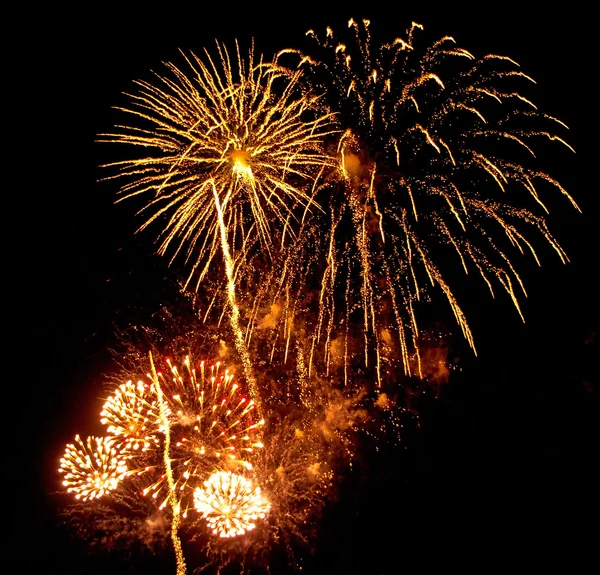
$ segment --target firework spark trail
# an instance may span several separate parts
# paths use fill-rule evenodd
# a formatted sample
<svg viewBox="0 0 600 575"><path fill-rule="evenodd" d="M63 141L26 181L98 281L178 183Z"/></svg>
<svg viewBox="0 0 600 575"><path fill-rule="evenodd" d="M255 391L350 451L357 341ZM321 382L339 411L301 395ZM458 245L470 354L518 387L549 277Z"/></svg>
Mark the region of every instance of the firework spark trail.
<svg viewBox="0 0 600 575"><path fill-rule="evenodd" d="M348 381L348 361L362 365L380 385L386 373L402 372L422 377L420 350L420 310L436 291L442 294L467 342L475 352L475 341L463 310L453 290L452 265L464 273L480 275L493 297L498 283L523 320L519 299L527 293L514 260L529 251L540 264L536 246L529 236L537 236L553 248L563 263L569 259L548 228L542 187L558 191L575 209L580 209L560 183L536 167L534 143L572 147L551 129L567 129L562 122L538 111L529 99L516 91L516 84L533 82L512 59L492 54L477 59L448 36L430 45L420 46L416 36L423 27L413 22L405 37L377 46L370 36L370 21L349 20L349 41L340 42L330 27L322 38L310 30L307 34L317 46L306 54L293 49L281 51L279 58L297 58L291 66L303 70L306 81L336 113L338 178L334 193L316 195L324 210L311 212L308 225L301 228L283 267L295 286L307 285L314 293L311 304L318 311L307 319L311 345L307 359L310 373L318 362L326 375L343 354L344 381ZM335 350L341 340L344 354ZM282 316L294 313L285 309Z"/></svg>
<svg viewBox="0 0 600 575"><path fill-rule="evenodd" d="M164 400L162 391L158 377L155 368L151 351L149 355L153 385L157 395L164 436L163 460L167 477L169 489L169 499L172 511L171 534L174 549L176 557L177 571L177 575L186 575L187 571L182 549L181 542L178 533L180 522L180 515L181 505L175 494L175 483L171 466L170 451L170 430L169 411Z"/></svg>
<svg viewBox="0 0 600 575"><path fill-rule="evenodd" d="M227 278L227 292L230 309L230 323L234 333L236 349L242 361L244 372L249 388L251 396L256 404L259 413L262 413L262 405L253 371L252 364L245 341L244 335L239 323L239 309L236 299L236 289L234 275L234 265L230 254L229 245L227 239L227 232L223 216L221 205L216 187L213 184L213 190L215 205L218 216L218 221L220 230L221 246L224 260Z"/></svg>

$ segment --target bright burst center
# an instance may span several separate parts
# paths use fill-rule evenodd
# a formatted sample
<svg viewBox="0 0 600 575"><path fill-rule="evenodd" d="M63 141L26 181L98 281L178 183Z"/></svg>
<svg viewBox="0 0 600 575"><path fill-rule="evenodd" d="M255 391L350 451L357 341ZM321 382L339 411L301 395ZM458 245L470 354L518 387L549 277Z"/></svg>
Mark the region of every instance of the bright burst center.
<svg viewBox="0 0 600 575"><path fill-rule="evenodd" d="M194 502L196 510L205 518L213 532L223 538L235 537L255 528L255 520L264 518L270 509L270 504L262 495L259 487L254 486L252 482L241 475L229 472L216 472L211 475L208 480L204 482L204 488L196 488L194 495Z"/></svg>
<svg viewBox="0 0 600 575"><path fill-rule="evenodd" d="M235 150L231 155L232 166L232 170L235 175L243 178L249 180L253 180L254 176L250 164L250 156L246 151L242 150Z"/></svg>

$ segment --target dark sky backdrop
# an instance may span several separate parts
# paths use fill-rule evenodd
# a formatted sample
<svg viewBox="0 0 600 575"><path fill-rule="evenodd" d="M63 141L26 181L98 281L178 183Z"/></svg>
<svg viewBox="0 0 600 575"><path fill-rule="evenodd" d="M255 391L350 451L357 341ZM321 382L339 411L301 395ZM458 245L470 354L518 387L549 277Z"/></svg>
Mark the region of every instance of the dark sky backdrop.
<svg viewBox="0 0 600 575"><path fill-rule="evenodd" d="M280 4L274 13L248 3L243 9L225 1L206 8L195 2L193 8L147 5L139 10L99 7L78 12L52 6L33 13L17 26L24 49L17 57L21 69L12 88L24 129L16 140L24 162L17 179L18 213L5 212L5 220L18 230L7 245L12 268L5 278L16 285L17 344L17 373L7 383L15 432L4 436L15 449L15 467L3 465L3 476L10 486L2 495L20 508L2 553L2 562L19 553L26 566L3 573L70 573L120 572L108 561L92 560L58 528L53 491L58 486L57 464L65 443L78 431L85 435L97 413L102 371L108 369L112 327L133 306L143 306L164 283L162 278L176 273L149 252L149 242L132 237L137 224L126 207L113 205L115 186L97 183L106 151L94 141L96 134L109 129L115 117L109 108L121 102L133 79L150 77L150 69L160 70L162 60L178 59L178 48L199 51L217 38L229 43L236 37L244 45L252 36L269 57L280 48L301 44L306 29L343 28L349 16L371 18L373 35L385 41L402 34L412 19L422 23L430 41L448 33L472 53L498 52L516 59L538 83L533 100L544 110L571 125L570 141L580 153L577 157L562 149L550 169L581 204L583 216L570 209L557 193L550 201L550 224L572 260L565 267L548 251L539 270L531 259L524 274L530 297L524 304L525 326L510 308L487 297L466 302L479 347L478 359L466 354L462 360L463 369L422 412L422 430L405 452L389 448L363 464L363 476L348 477L339 502L324 521L317 558L308 572L349 573L411 573L433 561L448 566L478 565L485 574L496 562L526 552L529 561L553 560L565 535L583 522L595 503L593 460L599 454L592 434L597 431L598 377L598 309L595 277L598 255L594 224L599 214L596 190L580 177L579 164L583 153L579 31L568 22L578 16L570 2L559 12L518 11L519 4L482 4L476 11L449 4L440 13L428 4L404 5L391 12L375 1L363 13L341 7L326 9L318 2Z"/></svg>

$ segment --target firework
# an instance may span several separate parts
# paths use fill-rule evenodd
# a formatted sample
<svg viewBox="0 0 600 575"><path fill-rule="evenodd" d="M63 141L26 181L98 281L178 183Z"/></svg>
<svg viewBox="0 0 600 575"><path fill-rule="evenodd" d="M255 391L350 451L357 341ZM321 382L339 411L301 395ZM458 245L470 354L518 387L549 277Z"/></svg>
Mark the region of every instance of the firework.
<svg viewBox="0 0 600 575"><path fill-rule="evenodd" d="M109 164L119 172L115 177L126 181L121 188L122 199L142 195L149 198L141 212L151 214L140 229L161 222L159 253L164 254L173 247L173 258L182 253L191 265L188 282L195 276L197 289L211 267L216 254L222 255L227 279L226 300L230 308L230 322L251 394L260 409L260 398L239 320L236 287L251 254L270 254L275 232L282 240L292 233L298 214L316 208L311 196L319 175L330 160L322 151L322 140L331 131L329 114L320 113L316 98L304 95L298 88L299 73L287 74L275 63L266 63L251 50L247 59L243 58L237 45L233 62L226 47L217 43L218 61L206 52L204 61L193 54L184 57L190 69L188 75L172 64L167 64L169 76L156 76L156 85L143 81L137 81L138 93L131 96L131 106L120 109L135 119L134 125L122 127L120 132L101 136L101 141L123 143L151 152L149 156Z"/></svg>
<svg viewBox="0 0 600 575"><path fill-rule="evenodd" d="M179 500L183 501L185 512L190 505L193 488L212 473L215 468L251 469L257 451L263 447L260 437L260 429L264 424L264 420L255 418L257 414L254 402L244 394L232 374L222 368L220 362L210 365L205 362L198 362L196 366L187 357L179 366L166 359L165 363L168 370L167 375L157 371L157 380L164 396L171 441L169 460L173 470L174 482L173 487L178 493ZM156 497L167 487L164 476L146 488L145 493Z"/></svg>
<svg viewBox="0 0 600 575"><path fill-rule="evenodd" d="M197 488L194 492L194 503L196 509L208 523L213 532L224 538L235 537L255 528L255 520L264 518L269 511L270 505L262 495L259 487L254 486L252 482L241 475L228 472L216 472L204 484L204 488Z"/></svg>
<svg viewBox="0 0 600 575"><path fill-rule="evenodd" d="M139 380L136 385L129 381L120 385L106 401L101 412L101 423L107 425L107 432L126 445L125 449L136 451L140 449L144 451L157 444L158 439L156 434L159 426L159 419L158 408L154 391L148 385Z"/></svg>
<svg viewBox="0 0 600 575"><path fill-rule="evenodd" d="M291 229L297 207L313 209L312 190L315 179L329 160L322 152L322 140L331 130L329 114L320 112L317 98L304 95L298 88L299 74L287 74L275 63L267 63L251 49L247 58L243 58L237 45L233 59L224 45L217 44L217 60L206 51L204 61L193 54L185 56L188 72L167 63L168 75L156 75L156 83L137 81L138 93L131 95L131 106L121 109L134 121L117 133L101 135L101 141L123 143L142 149L149 156L112 163L108 167L118 170L117 179L126 180L121 189L122 199L142 195L148 201L141 211L150 214L141 229L160 219L160 254L173 249L174 255L182 252L191 265L189 280L198 272L197 282L201 282L222 245L220 216L233 262L238 262L257 239L264 251L269 252L275 225Z"/></svg>
<svg viewBox="0 0 600 575"><path fill-rule="evenodd" d="M323 37L308 31L316 46L306 54L286 49L284 55L297 54L309 84L337 114L338 185L335 193L315 197L324 210L312 214L308 224L302 227L286 261L273 277L274 300L280 308L284 335L289 340L291 328L303 309L318 311L301 319L308 338L307 361L309 374L317 362L349 382L352 365L361 365L363 374L381 385L386 378L396 379L396 372L423 377L420 353L420 308L437 292L443 294L467 342L476 350L471 329L451 285L457 271L480 276L493 296L503 289L522 318L518 295L527 295L516 262L526 252L539 264L537 240L550 246L564 263L568 257L547 228L544 193L554 187L577 209L577 205L560 183L535 166L535 145L557 145L573 150L554 130L567 130L562 122L541 112L519 91L532 81L511 58L491 54L477 59L447 36L428 46L421 46L417 38L422 26L413 24L404 37L380 46L371 41L368 21L349 21L349 41L340 41L329 27Z"/></svg>
<svg viewBox="0 0 600 575"><path fill-rule="evenodd" d="M108 438L88 438L85 443L77 436L76 445L68 444L59 471L65 474L63 486L78 499L86 501L100 498L119 489L112 501L118 506L134 507L135 496L152 500L162 499L153 512L160 514L169 505L171 536L177 561L177 574L183 575L187 572L179 532L192 501L194 488L213 474L216 468L252 469L251 461L263 446L258 434L265 421L253 419L256 411L254 402L242 394L233 376L218 363L209 366L202 362L195 364L187 356L180 366L167 359L163 361L168 370L166 377L157 369L150 353L150 371L145 382L141 380L135 385L130 381L115 388L101 411L101 420L113 435ZM254 488L245 495L238 480L229 495L241 505L250 505L261 492ZM238 530L250 528L245 521L259 516L249 510L241 519L232 519ZM105 523L105 516L114 514L115 505L111 506L110 501L105 507L106 513L95 512L99 525ZM127 476L137 479L128 485L122 482ZM72 518L80 515L80 509L73 511Z"/></svg>
<svg viewBox="0 0 600 575"><path fill-rule="evenodd" d="M101 411L101 422L107 424L112 437L98 440L99 452L91 458L86 454L80 454L70 445L61 463L62 468L72 463L81 466L93 461L101 476L106 470L112 483L108 483L104 490L113 489L124 476L118 473L127 458L130 462L130 474L146 475L150 480L141 492L161 501L160 508L166 507L171 491L177 491L177 501L182 504L184 515L191 505L194 488L217 469L251 470L253 461L262 447L261 432L265 420L257 418L256 405L242 390L232 374L219 363L195 362L187 356L180 364L167 359L159 361L166 369L165 373L155 369L153 360L147 379L134 385L129 381L116 387ZM168 461L173 481L171 486L162 458L165 449L169 450ZM104 469L112 461L116 466L114 470ZM164 469L156 478L156 469ZM74 480L69 474L65 479L70 481ZM95 440L90 437L88 445Z"/></svg>
<svg viewBox="0 0 600 575"><path fill-rule="evenodd" d="M128 348L119 355L122 371L113 377L101 417L116 430L106 442L127 462L118 481L93 498L81 499L67 508L65 515L81 535L108 549L162 548L170 536L177 561L177 573L185 574L189 565L206 562L223 567L230 564L265 565L281 551L293 557L293 548L310 546L316 530L316 520L335 482L335 466L349 455L346 430L362 419L355 405L316 381L309 399L294 378L295 367L279 369L288 376L270 385L272 367L260 372L261 387L271 390L268 426L259 416L254 403L244 392L243 387L223 364L196 360L191 356L172 360L161 357L142 363L138 342L127 341ZM187 342L186 349L198 349L201 345ZM207 337L204 325L196 326L203 337ZM197 314L184 324L189 331ZM182 357L174 348L170 348L174 358ZM290 399L301 395L305 398L296 402Z"/></svg>
<svg viewBox="0 0 600 575"><path fill-rule="evenodd" d="M118 487L120 481L127 476L127 456L113 444L112 438L94 437L88 437L84 442L78 434L75 438L75 444L68 444L63 457L60 461L59 473L64 474L63 486L67 487L67 492L74 493L76 498L85 501L89 499L99 498Z"/></svg>

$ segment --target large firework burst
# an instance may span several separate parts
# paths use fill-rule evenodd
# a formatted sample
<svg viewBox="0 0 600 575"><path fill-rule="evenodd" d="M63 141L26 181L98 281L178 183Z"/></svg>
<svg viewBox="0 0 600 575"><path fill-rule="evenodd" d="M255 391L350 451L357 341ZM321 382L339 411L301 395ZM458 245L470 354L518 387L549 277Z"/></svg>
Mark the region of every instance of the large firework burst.
<svg viewBox="0 0 600 575"><path fill-rule="evenodd" d="M191 265L189 280L196 275L197 284L205 277L216 254L221 252L225 239L231 256L239 266L257 240L266 254L272 249L272 237L278 228L293 233L296 208L315 209L312 196L316 178L330 160L322 151L323 138L331 131L330 115L322 112L317 98L299 91L299 73L289 74L275 63L267 63L252 50L244 58L237 47L233 58L225 46L217 43L217 59L206 50L204 60L193 54L185 55L187 72L168 62L166 75L156 74L155 82L137 81L138 92L130 95L131 105L119 109L128 114L131 122L114 133L101 135L101 141L123 143L145 151L146 156L112 163L106 167L117 169L117 178L123 181L120 194L123 199L142 194L147 203L140 212L148 215L142 229L157 221L160 240L159 253L183 253Z"/></svg>
<svg viewBox="0 0 600 575"><path fill-rule="evenodd" d="M317 90L335 112L341 136L337 142L339 182L335 192L316 197L323 209L302 227L282 269L273 275L276 305L282 310L277 328L288 338L302 310L318 310L300 321L309 340L307 361L310 371L318 361L328 371L343 366L343 381L351 380L349 366L362 364L365 375L379 383L398 372L421 377L419 306L437 292L444 295L465 338L475 350L473 335L451 284L457 270L481 277L493 296L500 290L506 292L522 318L518 296L527 294L516 261L528 252L539 265L537 239L550 246L564 263L568 257L547 227L544 193L556 189L577 209L577 205L561 184L537 166L534 146L547 142L573 150L554 130L567 130L562 122L541 112L519 90L532 81L512 59L492 54L478 59L448 36L424 47L417 39L422 27L414 22L404 37L379 46L370 40L369 22L349 20L350 37L342 43L329 27L323 37L308 31L316 46L307 52L283 51L298 56L311 90Z"/></svg>

